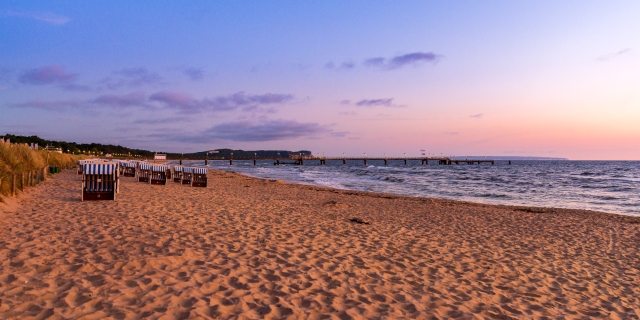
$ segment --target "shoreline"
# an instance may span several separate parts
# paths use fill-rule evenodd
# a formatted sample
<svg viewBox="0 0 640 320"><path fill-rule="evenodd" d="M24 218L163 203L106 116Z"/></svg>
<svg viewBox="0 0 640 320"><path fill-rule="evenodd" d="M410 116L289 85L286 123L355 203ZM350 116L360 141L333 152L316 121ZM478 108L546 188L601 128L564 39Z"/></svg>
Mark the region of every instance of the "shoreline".
<svg viewBox="0 0 640 320"><path fill-rule="evenodd" d="M117 201L80 201L79 175L65 170L23 197L15 211L6 212L0 204L0 318L44 317L133 319L140 317L275 319L366 318L481 318L608 317L621 319L640 316L640 252L640 218L583 210L501 206L286 183L278 180L254 178L235 172L209 170L209 188L191 188L170 182L165 186L154 186L123 178Z"/></svg>
<svg viewBox="0 0 640 320"><path fill-rule="evenodd" d="M595 214L599 214L615 216L628 217L632 218L632 221L638 221L640 224L640 216L631 214L601 211L586 209L581 209L557 207L532 206L520 205L498 204L486 203L444 198L434 198L422 196L414 196L371 191L366 191L351 189L344 189L295 181L289 181L277 179L264 178L253 176L240 172L208 168L209 171L216 172L224 172L242 175L244 177L272 182L279 181L286 184L302 186L339 191L343 191L346 195L361 194L370 194L374 197L396 197L408 200L412 199L416 199L416 201L431 200L446 202L448 201L459 204L489 206L532 213L555 213L559 211L569 211L574 213Z"/></svg>
<svg viewBox="0 0 640 320"><path fill-rule="evenodd" d="M268 166L237 165L233 167L213 165L213 169L236 172L259 178L281 179L289 183L317 185L340 189L387 193L415 197L427 197L496 205L587 210L640 217L640 212L634 204L640 200L638 194L634 192L638 187L636 180L637 171L633 167L631 173L617 173L628 165L612 164L611 170L595 165L548 166L534 164L523 167L465 166L460 167L420 166L310 166L279 168Z"/></svg>

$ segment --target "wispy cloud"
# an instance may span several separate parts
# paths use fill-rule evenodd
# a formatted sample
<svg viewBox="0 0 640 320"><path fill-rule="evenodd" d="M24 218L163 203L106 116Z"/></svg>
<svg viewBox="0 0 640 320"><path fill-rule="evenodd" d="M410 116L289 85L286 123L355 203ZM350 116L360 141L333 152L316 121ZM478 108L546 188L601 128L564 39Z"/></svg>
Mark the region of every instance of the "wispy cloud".
<svg viewBox="0 0 640 320"><path fill-rule="evenodd" d="M8 105L14 107L22 107L37 108L47 110L64 110L73 108L101 106L100 110L107 108L134 108L138 107L149 108L158 108L160 103L166 108L178 110L182 112L194 114L209 111L227 111L239 109L245 112L275 113L276 109L272 107L262 108L265 106L283 104L292 100L294 96L287 94L272 94L252 95L241 92L229 95L211 98L197 99L186 93L180 92L160 91L147 97L143 92L136 91L128 94L105 94L89 100L34 100Z"/></svg>
<svg viewBox="0 0 640 320"><path fill-rule="evenodd" d="M329 129L316 123L303 123L292 120L273 120L260 123L255 123L251 121L231 122L219 124L207 130L205 134L225 140L238 141L268 141L281 140L312 136L322 133L330 133Z"/></svg>
<svg viewBox="0 0 640 320"><path fill-rule="evenodd" d="M40 13L18 12L8 11L6 15L8 16L15 17L26 18L40 21L48 23L54 25L63 25L67 23L72 20L70 18L65 16L52 13L46 13L48 12Z"/></svg>
<svg viewBox="0 0 640 320"><path fill-rule="evenodd" d="M113 72L116 77L106 77L102 82L106 87L113 90L125 87L135 88L144 85L152 85L161 83L163 79L159 74L150 71L143 67L135 67L133 68L126 68Z"/></svg>
<svg viewBox="0 0 640 320"><path fill-rule="evenodd" d="M354 116L358 114L355 112L349 111L345 111L347 112L339 112L339 114L349 116Z"/></svg>
<svg viewBox="0 0 640 320"><path fill-rule="evenodd" d="M183 72L189 79L195 81L203 79L204 75L204 70L201 68L190 67L185 69L184 68Z"/></svg>
<svg viewBox="0 0 640 320"><path fill-rule="evenodd" d="M364 61L364 65L367 66L372 66L377 67L384 66L385 62L385 58L381 57L376 57L374 58L370 58Z"/></svg>
<svg viewBox="0 0 640 320"><path fill-rule="evenodd" d="M324 65L326 69L345 70L349 70L355 68L356 64L355 62L351 61L346 61L340 64L341 65L337 65L332 61L331 61Z"/></svg>
<svg viewBox="0 0 640 320"><path fill-rule="evenodd" d="M133 124L163 124L174 123L183 122L191 120L191 118L182 116L177 117L160 118L156 119L140 119L133 121Z"/></svg>
<svg viewBox="0 0 640 320"><path fill-rule="evenodd" d="M282 104L291 101L294 96L289 94L273 94L269 93L260 95L252 95L241 92L225 96L221 96L210 98L196 99L185 93L181 92L177 92L161 91L150 96L150 100L164 103L170 107L177 108L185 112L194 113L206 111L225 111L234 110L242 107L245 112L257 111L257 107L261 105L267 105Z"/></svg>
<svg viewBox="0 0 640 320"><path fill-rule="evenodd" d="M106 108L144 107L149 107L146 103L146 96L141 92L132 92L134 93L119 95L101 95L94 99L86 100L48 100L36 99L21 103L10 104L9 106L16 108L33 108L51 111L64 111L72 109L79 109L95 111L102 110ZM95 108L98 106L102 108Z"/></svg>
<svg viewBox="0 0 640 320"><path fill-rule="evenodd" d="M394 98L381 98L379 99L366 99L360 100L352 104L351 100L347 100L347 99L340 101L340 104L347 105L354 105L360 107L374 107L381 106L385 107L400 108L408 106L406 105L398 105L393 103Z"/></svg>
<svg viewBox="0 0 640 320"><path fill-rule="evenodd" d="M153 101L157 101L162 102L172 107L176 107L187 110L197 106L200 102L189 95L185 93L180 92L161 91L151 95L149 99Z"/></svg>
<svg viewBox="0 0 640 320"><path fill-rule="evenodd" d="M145 104L146 98L145 94L141 92L132 92L134 93L125 94L121 95L113 94L102 95L93 100L92 102L103 105L108 106L116 107L120 107L141 106Z"/></svg>
<svg viewBox="0 0 640 320"><path fill-rule="evenodd" d="M223 141L254 142L259 142L285 140L301 138L313 138L323 135L345 136L348 132L334 132L328 126L324 126L317 123L309 122L300 122L293 120L266 120L260 121L242 120L221 123L205 130L193 133L189 133L171 132L172 133L160 132L151 134L150 137L166 140L190 143L207 143Z"/></svg>
<svg viewBox="0 0 640 320"><path fill-rule="evenodd" d="M66 83L59 86L64 90L68 91L83 92L88 92L92 90L90 86L85 85L81 85L73 83Z"/></svg>
<svg viewBox="0 0 640 320"><path fill-rule="evenodd" d="M595 59L598 61L606 61L624 54L630 53L631 52L631 48L627 48L614 53L612 53L606 54L598 57L598 58Z"/></svg>
<svg viewBox="0 0 640 320"><path fill-rule="evenodd" d="M485 115L482 113L477 113L479 114L470 115L471 118L479 119L483 117Z"/></svg>
<svg viewBox="0 0 640 320"><path fill-rule="evenodd" d="M393 105L392 104L393 98L387 98L385 99L367 99L361 100L355 103L356 106L364 106L366 107L381 106L389 107Z"/></svg>
<svg viewBox="0 0 640 320"><path fill-rule="evenodd" d="M65 70L65 68L59 65L51 65L49 66L45 66L28 70L27 70L20 75L18 80L22 83L26 84L37 85L43 85L55 83L61 83L65 84L70 82L74 80L77 76L77 74L69 73Z"/></svg>
<svg viewBox="0 0 640 320"><path fill-rule="evenodd" d="M339 131L337 132L332 132L331 131L330 136L337 137L345 137L350 133L346 131Z"/></svg>
<svg viewBox="0 0 640 320"><path fill-rule="evenodd" d="M460 133L458 132L454 132L446 131L448 132L444 132L444 134L449 135L457 135Z"/></svg>
<svg viewBox="0 0 640 320"><path fill-rule="evenodd" d="M432 52L415 52L407 54L400 55L389 58L377 57L367 59L363 62L365 66L382 68L391 70L392 69L397 69L409 65L414 65L414 66L422 64L429 62L435 62L443 56L439 55Z"/></svg>
<svg viewBox="0 0 640 320"><path fill-rule="evenodd" d="M77 108L83 107L87 104L83 104L81 101L69 100L56 100L50 101L46 100L35 99L23 103L19 103L10 105L11 107L18 108L33 108L46 110L53 111L60 111Z"/></svg>

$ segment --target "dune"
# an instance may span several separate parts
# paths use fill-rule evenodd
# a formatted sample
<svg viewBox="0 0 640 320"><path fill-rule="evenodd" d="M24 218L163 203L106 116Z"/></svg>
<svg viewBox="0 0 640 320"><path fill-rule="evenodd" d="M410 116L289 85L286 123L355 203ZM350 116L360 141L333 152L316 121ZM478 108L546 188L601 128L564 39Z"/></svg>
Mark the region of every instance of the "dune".
<svg viewBox="0 0 640 320"><path fill-rule="evenodd" d="M640 218L579 210L501 206L340 190L251 178L236 173L209 171L209 188L192 188L174 183L158 186L134 182L132 178L123 178L117 201L80 201L80 178L69 169L38 186L11 205L0 205L0 319L24 318L45 319L142 319L234 318L239 319L423 319L596 318L625 319L640 317Z"/></svg>

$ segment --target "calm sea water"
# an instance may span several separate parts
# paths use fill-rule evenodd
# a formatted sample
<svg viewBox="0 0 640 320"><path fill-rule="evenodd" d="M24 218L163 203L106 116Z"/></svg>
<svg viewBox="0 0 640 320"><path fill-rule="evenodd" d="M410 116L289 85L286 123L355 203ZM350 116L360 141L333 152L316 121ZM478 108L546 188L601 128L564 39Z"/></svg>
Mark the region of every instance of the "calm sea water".
<svg viewBox="0 0 640 320"><path fill-rule="evenodd" d="M495 165L438 165L434 162L427 166L422 166L419 161L407 164L390 162L386 167L382 161L368 161L368 166L364 166L362 162L352 161L345 166L339 161L328 161L326 166L319 166L316 161L307 161L304 166L285 165L275 167L272 161L259 162L255 167L252 162L234 161L234 166L229 166L227 161L210 162L210 168L238 172L249 176L344 189L390 193L409 196L441 198L495 204L584 209L640 216L640 161L512 161L512 166L506 161L497 161ZM204 161L183 164L202 166Z"/></svg>

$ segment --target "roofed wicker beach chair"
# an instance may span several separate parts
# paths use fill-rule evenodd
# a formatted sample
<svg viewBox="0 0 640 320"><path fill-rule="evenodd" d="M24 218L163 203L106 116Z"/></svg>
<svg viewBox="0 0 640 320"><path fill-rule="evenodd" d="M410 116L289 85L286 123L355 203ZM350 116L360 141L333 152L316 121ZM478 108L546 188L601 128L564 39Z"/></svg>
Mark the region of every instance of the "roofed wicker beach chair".
<svg viewBox="0 0 640 320"><path fill-rule="evenodd" d="M149 183L150 181L150 176L151 164L149 163L140 162L138 165L137 178L138 176L138 182L142 182Z"/></svg>
<svg viewBox="0 0 640 320"><path fill-rule="evenodd" d="M207 172L208 172L207 168L193 168L193 175L191 185L193 187L207 187Z"/></svg>
<svg viewBox="0 0 640 320"><path fill-rule="evenodd" d="M82 183L82 201L91 200L116 200L116 195L119 191L119 183L118 164L112 163L96 162L96 163L83 164Z"/></svg>
<svg viewBox="0 0 640 320"><path fill-rule="evenodd" d="M193 178L193 169L195 168L189 167L183 167L182 170L182 177L181 184L186 184L191 185L191 182Z"/></svg>
<svg viewBox="0 0 640 320"><path fill-rule="evenodd" d="M87 159L89 160L78 160L78 168L77 173L78 175L82 175L83 173L83 165L95 162L95 160L91 159Z"/></svg>
<svg viewBox="0 0 640 320"><path fill-rule="evenodd" d="M135 177L136 175L136 171L137 163L133 162L127 162L122 165L124 165L123 176L126 177Z"/></svg>
<svg viewBox="0 0 640 320"><path fill-rule="evenodd" d="M162 185L166 185L167 181L168 178L169 180L168 174L169 176L170 172L169 166L165 165L151 165L150 182L150 184Z"/></svg>
<svg viewBox="0 0 640 320"><path fill-rule="evenodd" d="M124 175L125 164L129 162L125 160L116 160L116 161L118 164L119 173L120 175Z"/></svg>
<svg viewBox="0 0 640 320"><path fill-rule="evenodd" d="M182 179L182 175L183 167L181 166L174 166L173 175L173 181L177 183L181 183Z"/></svg>

